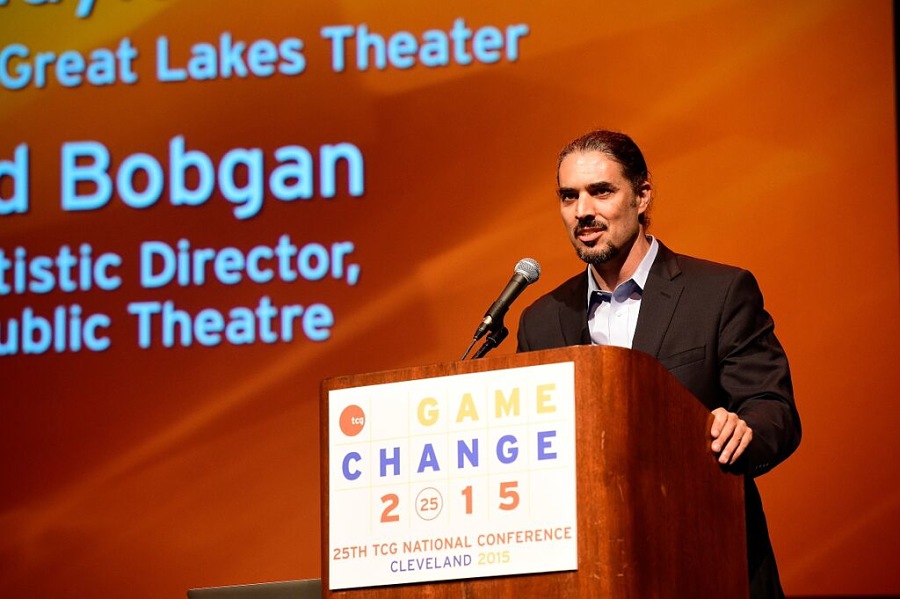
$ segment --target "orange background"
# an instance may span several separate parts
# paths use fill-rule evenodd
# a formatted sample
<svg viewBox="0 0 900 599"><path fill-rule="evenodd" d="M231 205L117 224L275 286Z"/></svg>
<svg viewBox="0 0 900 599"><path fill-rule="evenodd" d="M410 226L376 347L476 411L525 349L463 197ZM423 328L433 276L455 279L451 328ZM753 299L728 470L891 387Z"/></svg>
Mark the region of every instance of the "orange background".
<svg viewBox="0 0 900 599"><path fill-rule="evenodd" d="M116 251L125 260L121 290L0 298L0 336L25 305L44 312L68 302L113 315L109 351L0 357L0 586L8 596L181 597L189 587L319 576L318 385L324 377L454 360L461 354L476 323L524 255L540 261L544 274L506 317L513 333L521 308L581 268L559 223L554 192L555 154L568 140L598 125L630 132L647 156L658 190L652 232L675 250L742 266L757 274L791 362L805 437L796 455L759 481L787 594L899 594L900 480L891 450L900 377L897 354L900 325L896 127L891 3L847 0L638 2L420 3L99 0L90 19L75 19L73 0L37 8L14 0L0 10L0 49L18 41L35 51L112 47L127 35L139 50L137 85L0 91L0 161L25 141L31 148L31 212L0 218L0 244L8 254L21 245L34 255L90 241L95 252ZM286 203L269 198L258 217L238 222L220 196L199 208L173 207L164 201L146 210L132 210L116 199L99 212L63 212L59 205L59 151L66 141L97 140L110 148L114 165L135 152L150 152L165 163L168 141L176 134L217 160L232 147L261 147L268 157L279 146L353 142L366 155L365 196L349 198L343 180L338 198ZM190 239L194 247L273 245L284 232L299 243L353 240L363 276L355 287L336 282L140 289L136 279L141 241ZM329 341L141 350L126 305L133 300L172 299L183 309L253 307L263 294L277 305L327 302L337 320ZM527 23L530 28L516 63L333 73L321 26L365 23L377 33L447 29L461 16L471 28ZM175 61L186 61L191 44L216 41L224 30L241 40L303 38L308 69L302 75L163 84L154 78L155 38L168 36ZM496 352L515 351L512 339Z"/></svg>

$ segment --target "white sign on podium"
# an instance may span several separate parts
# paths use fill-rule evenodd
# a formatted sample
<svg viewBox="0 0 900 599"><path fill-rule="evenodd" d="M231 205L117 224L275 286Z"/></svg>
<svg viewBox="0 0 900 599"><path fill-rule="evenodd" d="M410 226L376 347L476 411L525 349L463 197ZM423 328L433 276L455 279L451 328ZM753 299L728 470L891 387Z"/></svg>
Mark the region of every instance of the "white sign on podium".
<svg viewBox="0 0 900 599"><path fill-rule="evenodd" d="M329 401L329 587L341 589L577 569L574 363L567 362L329 391Z"/></svg>

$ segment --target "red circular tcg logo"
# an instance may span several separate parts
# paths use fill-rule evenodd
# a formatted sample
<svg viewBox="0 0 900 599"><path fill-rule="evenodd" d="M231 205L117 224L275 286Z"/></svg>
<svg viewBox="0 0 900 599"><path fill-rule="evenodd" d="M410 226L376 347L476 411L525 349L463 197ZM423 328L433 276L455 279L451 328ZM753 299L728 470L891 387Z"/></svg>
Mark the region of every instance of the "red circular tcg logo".
<svg viewBox="0 0 900 599"><path fill-rule="evenodd" d="M365 415L361 407L354 405L348 405L342 412L340 416L339 425L342 432L347 436L352 437L358 435L364 427L365 423Z"/></svg>

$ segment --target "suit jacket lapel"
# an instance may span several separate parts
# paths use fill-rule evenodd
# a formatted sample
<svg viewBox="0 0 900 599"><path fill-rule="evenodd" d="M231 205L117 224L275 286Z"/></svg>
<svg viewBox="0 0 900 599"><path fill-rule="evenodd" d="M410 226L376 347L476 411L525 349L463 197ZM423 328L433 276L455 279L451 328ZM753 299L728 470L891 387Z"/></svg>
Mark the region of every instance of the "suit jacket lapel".
<svg viewBox="0 0 900 599"><path fill-rule="evenodd" d="M651 268L642 297L640 310L632 345L633 349L643 351L658 358L661 345L684 287L680 279L681 270L677 262L676 255L659 242L659 252Z"/></svg>
<svg viewBox="0 0 900 599"><path fill-rule="evenodd" d="M582 345L591 343L587 322L587 274L583 271L580 276L572 280L570 291L563 299L559 312L559 322L565 345Z"/></svg>

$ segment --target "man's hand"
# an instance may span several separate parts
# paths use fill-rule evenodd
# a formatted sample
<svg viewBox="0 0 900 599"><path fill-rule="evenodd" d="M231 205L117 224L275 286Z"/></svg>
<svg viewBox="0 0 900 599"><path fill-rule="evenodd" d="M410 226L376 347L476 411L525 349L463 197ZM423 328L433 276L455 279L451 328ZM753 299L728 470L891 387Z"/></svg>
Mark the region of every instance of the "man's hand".
<svg viewBox="0 0 900 599"><path fill-rule="evenodd" d="M718 455L719 464L728 465L734 464L743 453L752 440L753 432L744 420L738 417L737 413L729 412L724 408L718 408L712 411L713 421L710 432L712 440L711 450Z"/></svg>

